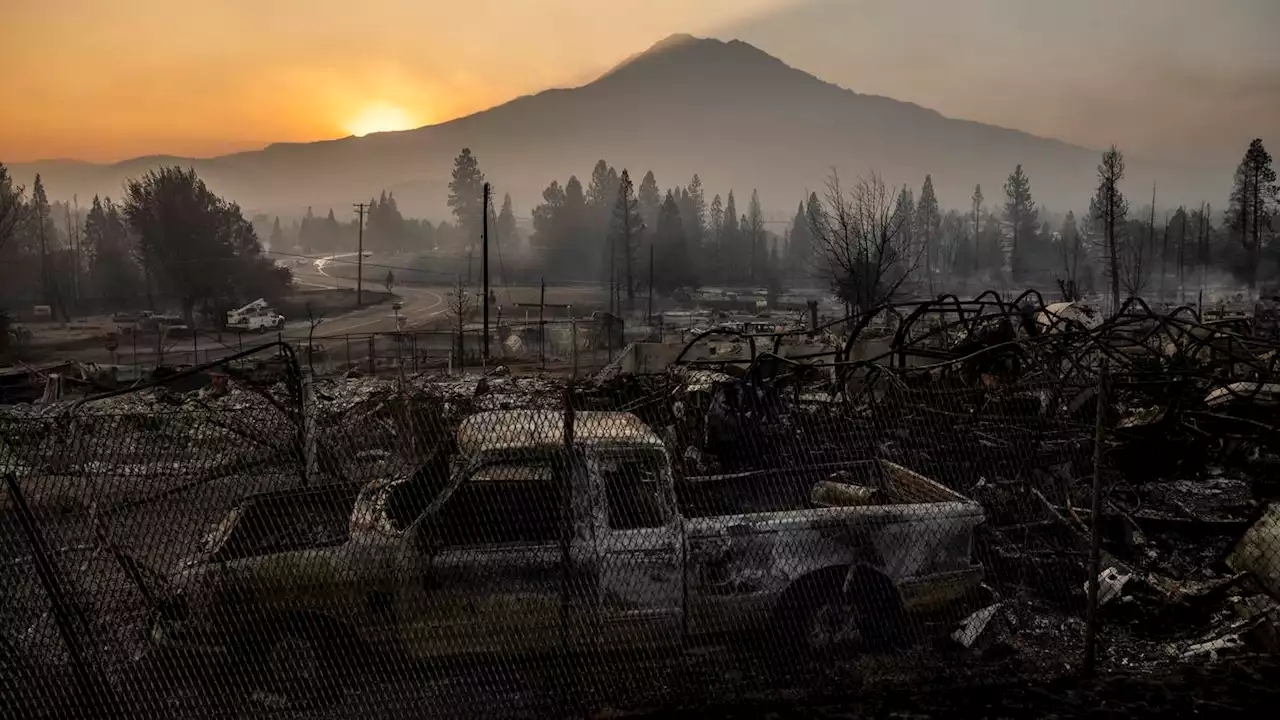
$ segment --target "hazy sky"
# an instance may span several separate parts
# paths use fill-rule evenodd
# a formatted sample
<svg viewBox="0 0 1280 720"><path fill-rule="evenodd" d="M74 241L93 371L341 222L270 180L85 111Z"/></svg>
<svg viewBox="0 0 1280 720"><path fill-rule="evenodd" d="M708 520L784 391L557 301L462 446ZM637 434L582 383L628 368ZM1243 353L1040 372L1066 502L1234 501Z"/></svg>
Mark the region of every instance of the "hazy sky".
<svg viewBox="0 0 1280 720"><path fill-rule="evenodd" d="M1241 151L1250 136L1280 137L1280 0L795 0L647 0L643 3L592 3L581 0L387 0L218 0L204 4L163 0L42 0L7 4L0 29L0 64L10 70L0 89L0 161L69 157L106 160L149 154L209 155L259 147L273 141L324 139L374 129L439 122L549 87L582 84L625 57L674 32L743 38L795 65L852 89L912 101L951 115L1004 125L1095 147L1114 141L1136 152L1178 152L1194 155Z"/></svg>

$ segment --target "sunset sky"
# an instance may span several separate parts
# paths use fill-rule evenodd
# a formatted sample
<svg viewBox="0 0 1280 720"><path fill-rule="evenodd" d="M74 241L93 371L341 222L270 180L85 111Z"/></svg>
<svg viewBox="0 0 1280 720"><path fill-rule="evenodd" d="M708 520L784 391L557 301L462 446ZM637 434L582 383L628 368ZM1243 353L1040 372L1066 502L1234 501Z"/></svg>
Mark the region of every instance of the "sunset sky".
<svg viewBox="0 0 1280 720"><path fill-rule="evenodd" d="M0 63L10 71L0 89L0 162L65 157L107 161L148 154L212 155L260 147L270 142L315 140L441 122L544 88L583 84L622 59L674 31L747 40L803 69L853 89L912 101L951 115L1009 126L1096 147L1115 141L1149 152L1215 153L1277 130L1280 116L1279 1L1229 0L1212 5L1190 0L652 0L641 3L591 3L580 0L364 0L219 0L202 4L161 0L43 0L32 3L6 3L0 35Z"/></svg>

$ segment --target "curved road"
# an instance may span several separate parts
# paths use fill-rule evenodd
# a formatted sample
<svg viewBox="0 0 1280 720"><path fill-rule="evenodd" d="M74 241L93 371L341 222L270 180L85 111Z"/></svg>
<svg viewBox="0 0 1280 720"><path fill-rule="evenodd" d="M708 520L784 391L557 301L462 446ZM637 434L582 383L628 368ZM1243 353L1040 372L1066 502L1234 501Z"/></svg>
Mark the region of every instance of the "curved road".
<svg viewBox="0 0 1280 720"><path fill-rule="evenodd" d="M331 319L326 319L317 329L316 337L376 332L390 332L396 329L395 311L388 302L353 311ZM423 327L446 312L444 298L438 293L428 289L414 286L397 286L395 292L402 304L400 311L406 329ZM343 288L354 289L357 282L353 279L339 277L325 273L325 267L332 261L358 255L353 252L324 256L313 261L314 274L295 271L295 283L321 288ZM305 339L309 329L304 319L290 319L285 335L289 337ZM372 258L366 253L366 259Z"/></svg>

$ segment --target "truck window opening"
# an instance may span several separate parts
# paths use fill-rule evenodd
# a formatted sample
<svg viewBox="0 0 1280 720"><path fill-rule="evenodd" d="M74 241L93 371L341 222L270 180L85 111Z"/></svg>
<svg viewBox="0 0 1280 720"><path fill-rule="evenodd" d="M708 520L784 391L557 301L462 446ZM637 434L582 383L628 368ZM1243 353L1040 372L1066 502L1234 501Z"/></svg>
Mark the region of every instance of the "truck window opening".
<svg viewBox="0 0 1280 720"><path fill-rule="evenodd" d="M460 546L510 544L543 544L559 542L560 536L561 496L562 483L557 480L557 474L548 461L521 463L506 463L487 466L466 479L440 509L438 526L440 540L447 546Z"/></svg>
<svg viewBox="0 0 1280 720"><path fill-rule="evenodd" d="M620 530L662 527L667 521L667 512L661 497L661 455L654 453L646 453L642 456L604 457L598 462L606 494L608 523L610 528Z"/></svg>

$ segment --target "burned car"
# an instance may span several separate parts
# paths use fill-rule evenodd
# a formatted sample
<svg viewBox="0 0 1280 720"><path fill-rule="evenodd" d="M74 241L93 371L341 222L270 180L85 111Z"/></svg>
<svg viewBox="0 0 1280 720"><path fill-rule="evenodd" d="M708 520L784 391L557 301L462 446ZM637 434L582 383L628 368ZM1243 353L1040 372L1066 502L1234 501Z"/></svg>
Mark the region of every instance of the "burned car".
<svg viewBox="0 0 1280 720"><path fill-rule="evenodd" d="M576 650L680 649L713 637L773 633L784 642L810 651L866 645L890 635L908 616L949 606L978 588L984 571L972 558L974 528L985 520L980 505L904 467L879 460L709 476L676 477L663 441L634 415L622 412L508 411L481 412L463 421L450 448L410 477L265 496L232 511L211 535L200 556L186 562L173 577L174 597L151 633L158 646L211 646L257 654L273 672L303 658L302 678L314 681L325 671L324 653L368 651L422 658L508 655Z"/></svg>

